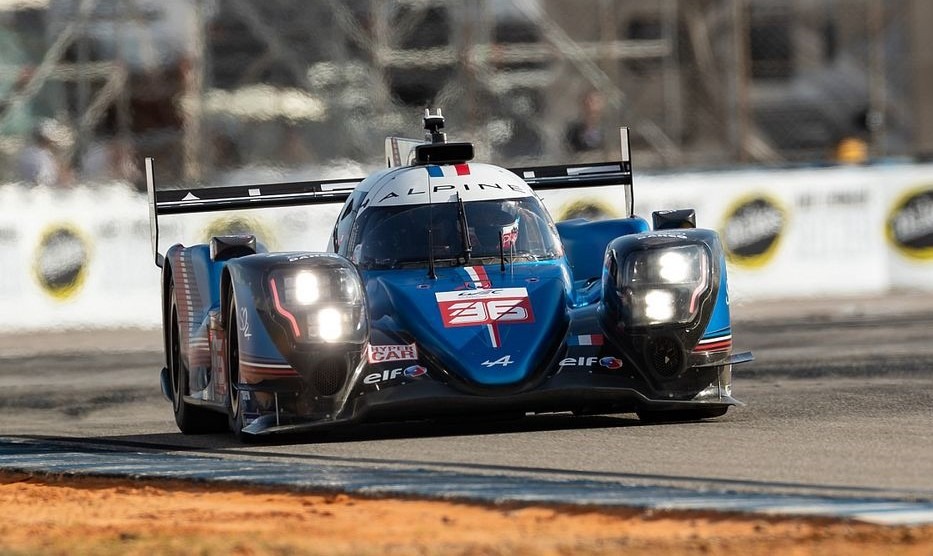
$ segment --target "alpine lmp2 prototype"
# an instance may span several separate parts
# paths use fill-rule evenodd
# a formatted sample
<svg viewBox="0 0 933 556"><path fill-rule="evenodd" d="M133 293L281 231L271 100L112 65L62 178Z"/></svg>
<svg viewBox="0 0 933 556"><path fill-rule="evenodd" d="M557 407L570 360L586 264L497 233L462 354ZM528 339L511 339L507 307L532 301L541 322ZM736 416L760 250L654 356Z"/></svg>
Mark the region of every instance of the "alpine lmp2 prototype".
<svg viewBox="0 0 933 556"><path fill-rule="evenodd" d="M587 414L634 412L647 421L690 421L720 416L739 401L732 397L732 365L751 360L751 353L733 353L726 270L721 242L714 231L696 228L692 209L653 213L653 228L633 214L632 181L627 129L622 128L622 161L596 164L509 169L473 162L473 144L447 142L442 115L425 112L425 141L387 139L388 168L361 179L156 191L150 158L146 162L155 260L162 269L162 302L166 364L161 373L162 392L172 401L177 425L184 434L231 430L242 439L270 433L304 431L362 422L463 416L477 418L548 412ZM170 214L343 202L326 252L268 252L253 235L211 237L209 244L175 245L159 253L159 216ZM622 185L627 217L601 221L569 220L555 225L535 190Z"/></svg>

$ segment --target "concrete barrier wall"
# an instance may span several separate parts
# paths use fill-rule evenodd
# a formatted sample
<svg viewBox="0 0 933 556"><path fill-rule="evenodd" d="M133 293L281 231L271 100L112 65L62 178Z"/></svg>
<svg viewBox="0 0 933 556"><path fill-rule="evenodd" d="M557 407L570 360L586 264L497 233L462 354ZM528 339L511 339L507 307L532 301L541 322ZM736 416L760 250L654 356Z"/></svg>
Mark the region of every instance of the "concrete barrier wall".
<svg viewBox="0 0 933 556"><path fill-rule="evenodd" d="M770 298L883 293L894 288L933 290L933 165L894 165L890 166L720 172L635 176L635 212L649 219L652 210L695 207L699 226L719 230L728 255L733 299L740 301ZM25 189L9 184L0 190L0 331L94 327L159 326L159 272L152 260L146 197L119 186L61 190ZM324 250L339 206L331 206L178 216L162 219L162 250L177 240L187 244L207 241L212 234L252 230L272 250ZM546 192L543 197L556 219L585 215L619 215L622 210L622 188L591 188Z"/></svg>

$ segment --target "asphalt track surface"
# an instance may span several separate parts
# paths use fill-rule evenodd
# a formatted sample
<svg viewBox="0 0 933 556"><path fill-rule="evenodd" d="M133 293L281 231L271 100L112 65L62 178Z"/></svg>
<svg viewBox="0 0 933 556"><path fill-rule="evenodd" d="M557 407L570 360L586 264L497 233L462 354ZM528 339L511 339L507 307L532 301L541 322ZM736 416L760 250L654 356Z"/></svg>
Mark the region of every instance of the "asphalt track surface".
<svg viewBox="0 0 933 556"><path fill-rule="evenodd" d="M169 403L162 398L157 381L161 360L159 331L90 331L49 334L38 333L0 336L0 436L28 440L68 439L68 444L155 451L312 469L336 465L362 469L449 473L685 488L694 490L890 499L928 503L933 501L933 294L902 293L878 298L805 300L734 304L734 345L755 351L756 361L735 371L735 395L748 404L715 421L685 424L642 425L634 415L575 417L568 415L531 416L508 422L408 423L368 425L349 431L283 439L256 446L243 446L227 435L182 436L175 427Z"/></svg>

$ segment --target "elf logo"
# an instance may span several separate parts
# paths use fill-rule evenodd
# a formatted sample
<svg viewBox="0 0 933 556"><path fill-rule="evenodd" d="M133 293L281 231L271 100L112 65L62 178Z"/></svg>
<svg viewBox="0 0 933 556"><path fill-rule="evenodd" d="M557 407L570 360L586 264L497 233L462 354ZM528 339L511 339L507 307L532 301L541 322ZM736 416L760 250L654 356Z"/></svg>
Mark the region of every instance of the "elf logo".
<svg viewBox="0 0 933 556"><path fill-rule="evenodd" d="M393 380L403 376L407 378L414 378L424 375L427 371L425 367L418 365L413 365L408 367L382 371L369 374L362 380L364 384L370 385Z"/></svg>
<svg viewBox="0 0 933 556"><path fill-rule="evenodd" d="M571 367L590 367L596 364L598 357L568 357L560 361L559 366L562 367L568 366Z"/></svg>
<svg viewBox="0 0 933 556"><path fill-rule="evenodd" d="M618 358L609 356L600 358L593 356L588 357L570 357L562 359L559 364L560 367L591 367L597 364L605 368L612 370L618 369L623 366L623 361Z"/></svg>

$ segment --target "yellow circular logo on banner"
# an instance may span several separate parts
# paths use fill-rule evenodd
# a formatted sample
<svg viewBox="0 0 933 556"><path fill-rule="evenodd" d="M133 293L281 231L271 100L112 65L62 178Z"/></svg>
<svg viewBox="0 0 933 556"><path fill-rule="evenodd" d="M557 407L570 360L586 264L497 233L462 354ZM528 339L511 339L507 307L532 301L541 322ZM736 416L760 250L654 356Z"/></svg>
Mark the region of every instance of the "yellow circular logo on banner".
<svg viewBox="0 0 933 556"><path fill-rule="evenodd" d="M758 268L768 264L777 251L786 226L786 211L776 199L762 194L755 194L740 198L727 211L721 229L721 236L727 259L732 263L751 268Z"/></svg>
<svg viewBox="0 0 933 556"><path fill-rule="evenodd" d="M68 224L56 224L49 227L41 234L39 243L36 249L33 269L37 281L44 291L54 298L64 300L73 297L82 287L86 278L90 257L90 243L77 228Z"/></svg>
<svg viewBox="0 0 933 556"><path fill-rule="evenodd" d="M269 251L274 251L275 239L272 235L267 226L255 218L237 215L232 215L219 218L211 222L206 228L204 232L204 243L209 242L212 237L221 236L243 235L247 234L254 235L258 244L263 244Z"/></svg>
<svg viewBox="0 0 933 556"><path fill-rule="evenodd" d="M582 218L592 221L619 217L617 211L609 204L597 199L587 198L573 200L563 205L558 212L557 219L559 221Z"/></svg>
<svg viewBox="0 0 933 556"><path fill-rule="evenodd" d="M933 186L924 186L909 191L897 200L892 207L886 222L886 236L894 248L907 257L919 260L933 260Z"/></svg>

